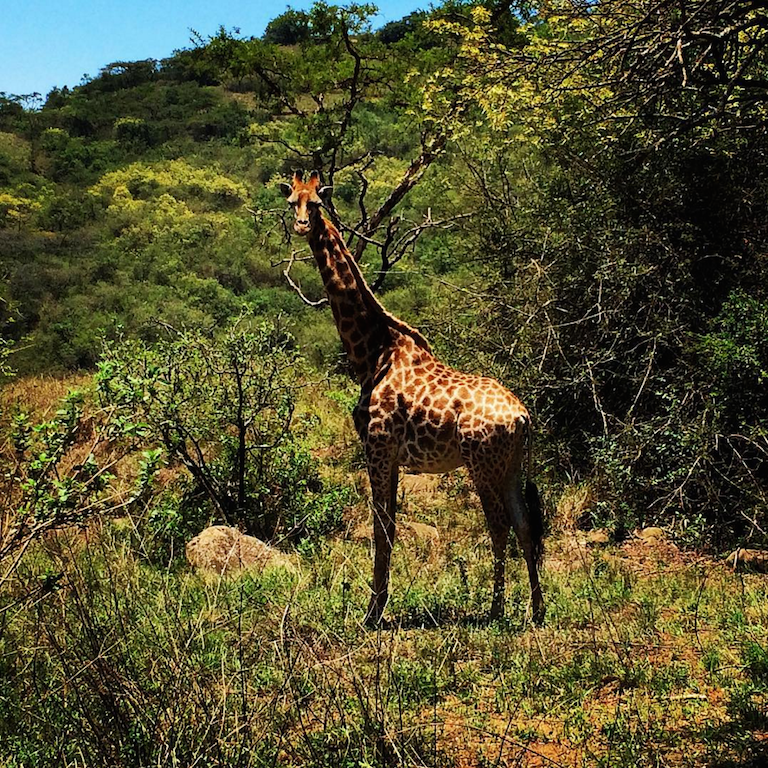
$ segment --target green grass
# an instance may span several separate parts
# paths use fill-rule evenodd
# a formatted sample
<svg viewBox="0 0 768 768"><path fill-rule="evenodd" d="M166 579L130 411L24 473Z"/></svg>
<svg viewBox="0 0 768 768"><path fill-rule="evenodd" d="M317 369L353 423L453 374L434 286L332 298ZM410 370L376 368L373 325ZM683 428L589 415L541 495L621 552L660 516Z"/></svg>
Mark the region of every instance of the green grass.
<svg viewBox="0 0 768 768"><path fill-rule="evenodd" d="M736 576L718 563L685 557L671 549L635 545L598 552L576 549L564 540L552 542L544 580L549 609L547 625L538 630L528 622L523 568L516 559L511 565L506 620L491 624L485 621L490 599L490 552L472 508L453 508L447 517L455 527L440 527L443 540L425 555L424 545L405 538L396 544L387 629L374 633L360 626L370 571L368 545L339 538L317 545L295 574L277 570L225 579L199 576L185 568L159 569L148 564L130 527L110 524L52 538L23 561L17 575L4 586L0 619L0 662L5 685L0 693L0 746L5 766L82 765L440 765L694 766L759 765L766 756L768 586L761 576Z"/></svg>
<svg viewBox="0 0 768 768"><path fill-rule="evenodd" d="M735 574L721 562L679 551L667 541L590 549L571 530L549 536L543 578L548 614L542 629L530 624L527 577L521 558L510 548L505 619L489 624L492 568L490 547L478 503L461 472L433 483L404 477L400 519L436 525L440 540L420 538L401 524L393 555L391 589L385 628L375 633L361 626L371 575L370 543L358 534L369 517L365 474L348 419L349 389L334 382L307 389L299 410L326 478L349 486L342 531L334 537L308 539L295 551L296 572L274 569L224 579L197 574L178 556L184 541L174 542L175 559L160 558L151 513L136 519L92 521L88 527L51 534L31 547L0 591L0 767L31 766L453 766L761 766L768 757L768 586L764 576Z"/></svg>

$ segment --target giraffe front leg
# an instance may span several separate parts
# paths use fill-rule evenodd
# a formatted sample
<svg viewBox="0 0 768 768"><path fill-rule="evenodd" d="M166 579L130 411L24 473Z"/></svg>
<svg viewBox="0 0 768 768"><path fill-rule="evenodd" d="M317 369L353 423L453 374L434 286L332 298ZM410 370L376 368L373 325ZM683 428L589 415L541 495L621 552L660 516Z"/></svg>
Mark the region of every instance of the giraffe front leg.
<svg viewBox="0 0 768 768"><path fill-rule="evenodd" d="M373 574L372 593L365 619L366 626L376 626L380 624L388 598L388 589L391 554L395 536L395 521L398 473L397 464L374 462L369 461L368 470L371 484L373 507L373 525L375 550Z"/></svg>

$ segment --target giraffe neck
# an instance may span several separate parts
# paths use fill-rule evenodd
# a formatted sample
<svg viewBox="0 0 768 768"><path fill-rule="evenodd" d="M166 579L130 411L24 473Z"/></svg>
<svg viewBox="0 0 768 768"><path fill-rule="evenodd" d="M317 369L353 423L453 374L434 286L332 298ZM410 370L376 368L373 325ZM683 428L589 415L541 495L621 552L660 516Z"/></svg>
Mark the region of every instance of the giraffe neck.
<svg viewBox="0 0 768 768"><path fill-rule="evenodd" d="M309 244L319 268L340 338L361 386L373 379L391 348L395 334L406 334L412 336L418 345L429 351L428 343L418 332L386 311L372 292L336 227L317 212L309 239Z"/></svg>

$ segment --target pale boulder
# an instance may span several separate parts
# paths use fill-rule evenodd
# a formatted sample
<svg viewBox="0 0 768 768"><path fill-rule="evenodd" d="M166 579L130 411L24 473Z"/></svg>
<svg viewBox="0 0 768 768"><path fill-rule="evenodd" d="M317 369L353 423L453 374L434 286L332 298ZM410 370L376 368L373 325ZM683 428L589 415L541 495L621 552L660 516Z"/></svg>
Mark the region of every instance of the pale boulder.
<svg viewBox="0 0 768 768"><path fill-rule="evenodd" d="M246 535L234 528L222 525L215 525L205 529L186 544L186 560L196 569L222 575L252 569L260 571L267 567L277 566L294 570L293 564L287 556L253 536Z"/></svg>
<svg viewBox="0 0 768 768"><path fill-rule="evenodd" d="M652 527L647 527L637 531L636 536L641 540L648 544L653 544L666 539L666 533L662 528L651 526Z"/></svg>
<svg viewBox="0 0 768 768"><path fill-rule="evenodd" d="M739 548L727 557L728 563L736 570L746 569L762 573L768 573L768 551L764 550L748 549Z"/></svg>
<svg viewBox="0 0 768 768"><path fill-rule="evenodd" d="M413 521L403 521L401 528L403 534L419 542L425 542L431 544L439 544L440 536L438 529L434 526Z"/></svg>

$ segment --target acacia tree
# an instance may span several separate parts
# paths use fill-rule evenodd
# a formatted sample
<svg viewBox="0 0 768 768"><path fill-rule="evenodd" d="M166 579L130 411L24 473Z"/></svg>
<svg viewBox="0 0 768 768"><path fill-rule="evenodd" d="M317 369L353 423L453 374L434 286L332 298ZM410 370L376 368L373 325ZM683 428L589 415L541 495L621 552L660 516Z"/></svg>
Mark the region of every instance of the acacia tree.
<svg viewBox="0 0 768 768"><path fill-rule="evenodd" d="M559 67L563 73L584 68L600 74L600 87L605 90L601 106L602 116L640 122L652 131L659 142L701 127L726 126L748 130L764 117L768 92L768 60L765 53L768 40L768 17L758 3L743 0L603 0L592 8L568 0L560 5L563 23L582 27L587 33L550 55L549 68Z"/></svg>
<svg viewBox="0 0 768 768"><path fill-rule="evenodd" d="M371 32L370 21L376 6L355 4L339 7L317 1L305 18L309 28L293 48L272 44L272 37L243 40L222 31L204 45L204 54L241 87L248 79L273 113L285 115L286 121L273 123L255 132L255 139L277 145L288 155L285 171L297 167L322 170L325 184L333 186L340 177L355 185L356 215L343 221L332 199L328 204L329 215L347 236L349 247L359 260L370 246L379 252L379 266L372 281L375 291L381 287L388 272L412 247L422 232L430 228L452 226L452 220L425 212L421 220L406 221L396 214L409 192L421 181L430 167L443 154L454 129L447 109L438 121L418 110L426 74L451 58L451 47L422 49L405 37L391 47ZM409 155L408 165L398 180L384 193L371 194L370 175L379 157L385 153L385 139L365 128L365 118L372 115L378 104L408 127L403 151ZM273 215L274 211L253 211L259 218ZM288 260L288 273L293 262Z"/></svg>
<svg viewBox="0 0 768 768"><path fill-rule="evenodd" d="M580 130L591 138L598 124L606 141L633 140L636 148L651 149L685 134L704 140L719 130L755 132L765 120L768 97L768 16L751 0L601 0L593 4L576 0L547 0L537 4L517 3L520 22L513 46L500 42L490 11L478 5L466 18L434 21L436 29L461 40L456 67L442 70L441 88L460 88L463 96L480 105L497 128L514 121L562 145L573 142ZM591 144L595 151L604 149L603 143Z"/></svg>

